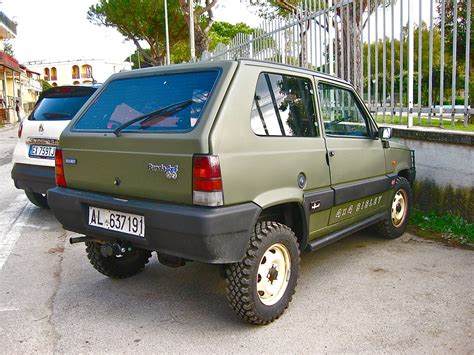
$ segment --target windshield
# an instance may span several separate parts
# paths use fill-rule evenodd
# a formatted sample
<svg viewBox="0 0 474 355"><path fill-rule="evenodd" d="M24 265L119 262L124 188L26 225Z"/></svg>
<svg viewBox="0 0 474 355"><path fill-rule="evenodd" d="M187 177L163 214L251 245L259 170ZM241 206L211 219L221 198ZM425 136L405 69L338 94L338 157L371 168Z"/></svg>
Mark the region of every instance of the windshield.
<svg viewBox="0 0 474 355"><path fill-rule="evenodd" d="M198 122L208 99L216 82L219 72L215 71L178 73L143 77L135 77L111 81L97 99L75 124L74 129L83 130L90 130L113 131L125 123L180 102L188 101L191 103L171 113L167 112L147 122L146 131L180 131L192 129ZM129 131L144 130L139 121L127 126L122 131Z"/></svg>
<svg viewBox="0 0 474 355"><path fill-rule="evenodd" d="M30 119L43 121L48 120L71 120L74 116L89 98L89 96L77 96L73 97L47 97L41 100L38 105L35 109Z"/></svg>

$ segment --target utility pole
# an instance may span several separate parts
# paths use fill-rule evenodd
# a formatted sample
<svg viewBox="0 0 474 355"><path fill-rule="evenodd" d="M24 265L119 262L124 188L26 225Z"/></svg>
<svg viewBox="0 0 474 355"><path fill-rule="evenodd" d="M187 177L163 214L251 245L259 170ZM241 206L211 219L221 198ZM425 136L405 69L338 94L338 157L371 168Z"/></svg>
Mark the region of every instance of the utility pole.
<svg viewBox="0 0 474 355"><path fill-rule="evenodd" d="M189 31L190 35L189 36L190 54L191 62L195 62L196 58L195 57L195 49L194 28L194 2L193 0L189 0Z"/></svg>
<svg viewBox="0 0 474 355"><path fill-rule="evenodd" d="M168 17L167 0L164 0L165 12L165 26L166 44L166 65L170 65L170 57L169 38Z"/></svg>

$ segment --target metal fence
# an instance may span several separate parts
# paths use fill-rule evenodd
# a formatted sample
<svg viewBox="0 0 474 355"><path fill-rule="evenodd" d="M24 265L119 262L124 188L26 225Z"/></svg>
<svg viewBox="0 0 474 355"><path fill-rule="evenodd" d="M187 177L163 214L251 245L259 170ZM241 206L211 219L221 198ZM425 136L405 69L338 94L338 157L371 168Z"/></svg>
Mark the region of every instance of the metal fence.
<svg viewBox="0 0 474 355"><path fill-rule="evenodd" d="M265 20L250 34L238 34L228 45L218 44L213 51L204 53L202 60L214 60L248 58L284 63L312 69L340 77L351 82L366 102L378 121L392 123L439 125L448 127L461 120L465 127L474 111L469 93L474 90L470 48L471 44L471 0L303 0L297 11L284 16Z"/></svg>

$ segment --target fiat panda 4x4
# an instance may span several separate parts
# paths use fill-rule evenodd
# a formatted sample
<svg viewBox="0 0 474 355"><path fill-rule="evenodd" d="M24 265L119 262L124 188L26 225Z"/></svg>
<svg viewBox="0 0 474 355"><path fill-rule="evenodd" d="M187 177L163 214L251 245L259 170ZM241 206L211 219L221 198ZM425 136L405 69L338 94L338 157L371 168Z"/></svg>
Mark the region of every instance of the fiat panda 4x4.
<svg viewBox="0 0 474 355"><path fill-rule="evenodd" d="M415 177L414 155L408 148L389 140L391 133L389 128L378 128L364 104L351 85L339 79L304 69L258 61L238 60L150 68L112 75L70 123L61 136L55 159L57 187L48 191L48 202L63 228L85 235L71 239L72 243L85 242L87 255L92 265L102 274L115 278L129 277L142 270L154 251L163 265L179 266L190 260L225 265L228 298L231 307L242 319L255 324L267 324L279 317L290 303L298 277L300 252L316 250L366 227L375 225L383 237L396 238L404 232L412 203L411 184Z"/></svg>

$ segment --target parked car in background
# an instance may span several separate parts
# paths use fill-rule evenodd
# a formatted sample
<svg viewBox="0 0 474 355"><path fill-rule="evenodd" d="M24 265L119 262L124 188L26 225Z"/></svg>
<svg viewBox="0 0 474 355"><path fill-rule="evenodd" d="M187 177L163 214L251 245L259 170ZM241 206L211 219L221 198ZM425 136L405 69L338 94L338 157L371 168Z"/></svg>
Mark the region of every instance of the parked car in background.
<svg viewBox="0 0 474 355"><path fill-rule="evenodd" d="M13 154L13 167L11 175L16 187L24 190L27 197L34 204L43 208L48 208L46 191L55 186L54 167L55 151L59 141L59 135L78 111L96 90L98 86L62 86L49 89L41 94L32 113L20 123L18 134L19 139Z"/></svg>

